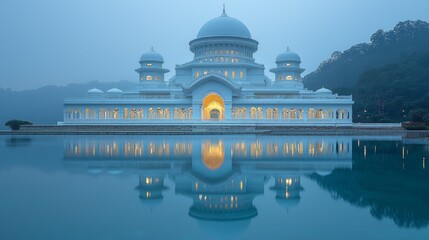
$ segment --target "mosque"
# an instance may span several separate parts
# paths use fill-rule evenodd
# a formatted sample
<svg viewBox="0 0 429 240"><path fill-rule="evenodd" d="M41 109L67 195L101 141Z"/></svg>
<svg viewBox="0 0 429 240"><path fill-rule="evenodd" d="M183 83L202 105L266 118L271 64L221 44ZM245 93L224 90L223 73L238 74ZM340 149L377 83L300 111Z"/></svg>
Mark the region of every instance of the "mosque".
<svg viewBox="0 0 429 240"><path fill-rule="evenodd" d="M60 125L101 125L204 124L226 124L292 126L352 126L352 96L340 96L325 88L314 91L304 88L301 75L305 70L300 66L301 62L300 56L289 49L279 54L276 59L276 67L269 71L275 75L274 81L266 76L264 65L256 63L253 55L258 49L258 41L252 39L250 31L242 22L227 15L224 9L222 14L204 24L199 31L196 38L189 43L191 52L195 55L192 61L176 66L174 76L166 81L165 74L170 70L163 68L164 57L152 48L141 56L139 68L135 70L139 75L139 82L135 89L126 91L115 88L105 91L96 88L89 90L85 97L65 99L64 104L64 120Z"/></svg>

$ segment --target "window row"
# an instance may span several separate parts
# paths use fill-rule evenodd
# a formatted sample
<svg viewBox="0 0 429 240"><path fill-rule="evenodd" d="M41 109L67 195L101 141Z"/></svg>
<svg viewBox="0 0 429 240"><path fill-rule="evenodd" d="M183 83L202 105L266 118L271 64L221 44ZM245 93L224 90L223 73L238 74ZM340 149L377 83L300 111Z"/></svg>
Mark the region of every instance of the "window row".
<svg viewBox="0 0 429 240"><path fill-rule="evenodd" d="M292 75L282 76L284 75L279 75L277 78L277 80L293 80L293 76ZM298 76L297 78L296 76L295 80L299 80Z"/></svg>
<svg viewBox="0 0 429 240"><path fill-rule="evenodd" d="M235 107L232 111L232 115L233 119L248 119L246 118L255 119L280 119L278 118L287 119L304 119L304 110L300 108L299 109L291 108L283 108L280 113L278 108L267 108L264 112L262 107L251 107L248 115L246 107ZM308 119L334 119L334 111L330 109L328 110L320 108L316 110L314 108L310 108L306 113ZM344 109L340 109L336 111L335 119L350 119L350 113Z"/></svg>
<svg viewBox="0 0 429 240"><path fill-rule="evenodd" d="M145 75L147 76L142 76L140 79L141 81L146 80L150 81L153 80L161 80L161 77L159 76Z"/></svg>
<svg viewBox="0 0 429 240"><path fill-rule="evenodd" d="M86 108L84 112L79 109L68 109L65 113L65 118L68 119L121 119L119 118L128 119L143 119L146 115L148 120L149 119L192 119L192 108L186 108L184 107L180 108L176 107L171 110L168 108L148 108L146 112L141 108L125 108L121 111L117 108L100 108L98 109Z"/></svg>
<svg viewBox="0 0 429 240"><path fill-rule="evenodd" d="M196 56L200 56L219 55L236 55L241 56L252 57L252 53L249 51L242 51L231 49L211 49L209 50L200 50L196 51Z"/></svg>
<svg viewBox="0 0 429 240"><path fill-rule="evenodd" d="M240 61L239 58L220 57L215 57L213 58L205 58L200 60L200 63L207 62L212 62L219 63L217 62L225 63L223 62L227 63L231 62L232 63L238 63Z"/></svg>
<svg viewBox="0 0 429 240"><path fill-rule="evenodd" d="M238 77L241 79L245 78L244 77L244 71L239 71L237 77L237 72L234 70L230 71L224 70L213 70L215 71L210 71L210 73L215 73L219 75L223 75L225 78L229 78L234 79ZM197 79L203 76L205 76L209 74L209 72L208 70L204 70L202 76L201 73L198 71L196 71L194 75L194 78Z"/></svg>

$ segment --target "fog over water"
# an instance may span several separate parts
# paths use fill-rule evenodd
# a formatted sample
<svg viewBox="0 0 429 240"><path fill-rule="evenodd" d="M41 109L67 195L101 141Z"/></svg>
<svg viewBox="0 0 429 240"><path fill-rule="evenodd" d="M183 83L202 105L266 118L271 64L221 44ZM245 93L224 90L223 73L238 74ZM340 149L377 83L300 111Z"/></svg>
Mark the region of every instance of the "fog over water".
<svg viewBox="0 0 429 240"><path fill-rule="evenodd" d="M338 50L342 51L357 43L368 42L371 34L379 29L390 30L400 21L418 19L428 21L429 2L416 0L402 1L381 0L375 1L366 0L354 1L333 0L273 1L218 0L202 1L198 0L180 1L170 0L154 1L132 0L123 1L103 0L68 0L64 1L46 0L5 0L0 3L0 88L10 88L15 90L32 89L50 84L61 85L80 82L99 81L117 81L124 80L137 81L137 75L133 70L137 68L140 55L152 46L165 56L165 67L171 70L167 77L174 75L174 66L191 60L188 42L196 37L197 32L204 23L221 14L223 2L225 3L227 14L240 20L247 25L254 39L260 41L259 50L255 56L258 63L265 64L267 76L273 77L267 70L274 66L275 57L289 45L292 49L300 54L307 74L316 69L320 62L328 58L332 52Z"/></svg>

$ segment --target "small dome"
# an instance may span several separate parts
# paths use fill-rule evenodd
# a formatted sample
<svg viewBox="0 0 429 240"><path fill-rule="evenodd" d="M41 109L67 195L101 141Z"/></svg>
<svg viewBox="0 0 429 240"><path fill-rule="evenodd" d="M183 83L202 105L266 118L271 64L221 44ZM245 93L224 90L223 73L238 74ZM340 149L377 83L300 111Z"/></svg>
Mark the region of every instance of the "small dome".
<svg viewBox="0 0 429 240"><path fill-rule="evenodd" d="M103 94L103 91L97 88L95 88L88 90L88 92L86 93L91 94Z"/></svg>
<svg viewBox="0 0 429 240"><path fill-rule="evenodd" d="M301 62L300 56L297 53L290 51L289 46L286 51L278 55L276 59L276 63L283 62Z"/></svg>
<svg viewBox="0 0 429 240"><path fill-rule="evenodd" d="M197 39L201 38L212 37L235 37L251 39L251 34L247 27L240 21L234 18L227 16L224 10L221 16L208 21L202 26L197 35Z"/></svg>
<svg viewBox="0 0 429 240"><path fill-rule="evenodd" d="M109 94L119 94L123 93L123 91L117 88L113 88L109 90L106 92Z"/></svg>
<svg viewBox="0 0 429 240"><path fill-rule="evenodd" d="M164 63L164 59L162 55L160 53L156 52L155 51L153 47L151 47L151 49L147 52L141 55L140 62L159 62Z"/></svg>
<svg viewBox="0 0 429 240"><path fill-rule="evenodd" d="M332 94L332 91L323 87L319 89L315 92L317 93L322 94Z"/></svg>

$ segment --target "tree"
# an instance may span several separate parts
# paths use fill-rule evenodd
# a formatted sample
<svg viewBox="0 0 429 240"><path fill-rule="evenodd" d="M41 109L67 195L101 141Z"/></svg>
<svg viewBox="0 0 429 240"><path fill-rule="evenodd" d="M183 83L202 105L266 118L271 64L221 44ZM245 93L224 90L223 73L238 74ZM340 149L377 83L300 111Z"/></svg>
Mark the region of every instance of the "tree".
<svg viewBox="0 0 429 240"><path fill-rule="evenodd" d="M7 126L12 130L19 130L22 125L32 125L32 123L28 121L13 119L15 120L10 120L5 123L5 126Z"/></svg>

